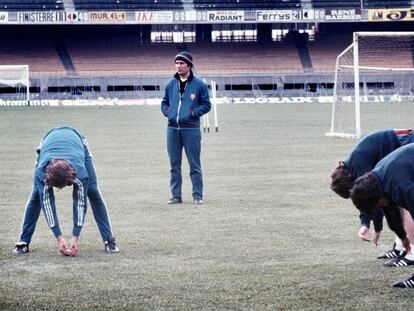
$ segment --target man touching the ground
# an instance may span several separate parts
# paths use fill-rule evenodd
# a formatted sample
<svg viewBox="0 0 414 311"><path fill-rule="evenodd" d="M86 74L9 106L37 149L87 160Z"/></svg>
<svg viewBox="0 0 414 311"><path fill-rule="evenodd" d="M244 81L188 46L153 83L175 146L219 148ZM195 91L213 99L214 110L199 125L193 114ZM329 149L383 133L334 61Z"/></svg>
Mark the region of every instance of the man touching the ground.
<svg viewBox="0 0 414 311"><path fill-rule="evenodd" d="M76 256L79 249L79 237L85 219L88 197L91 204L92 210L105 246L105 251L110 254L119 252L113 235L107 208L98 187L97 179L94 165L86 138L72 127L60 127L49 130L43 137L37 151L38 155L35 165L34 182L31 195L25 210L20 238L13 251L14 255L21 255L29 252L29 246L41 210L43 210L47 223L57 240L60 253L66 256ZM73 186L73 224L72 237L69 245L65 240L60 229L55 203L53 187L61 189L67 186Z"/></svg>
<svg viewBox="0 0 414 311"><path fill-rule="evenodd" d="M407 144L414 142L414 137L412 129L387 129L377 131L370 134L361 139L348 155L344 161L340 161L331 176L331 189L340 196L346 199L350 197L350 191L356 179L367 172L371 171L380 160L395 150ZM370 217L360 212L361 227L358 234L361 239L369 241L369 230L371 219L374 224L374 234L372 240L377 245L383 227L382 222L383 214L381 209L376 209L376 212ZM400 240L397 236L393 249L378 257L380 259L386 259L397 258L405 255L405 251ZM403 212L405 221L409 226L414 226L414 223L411 217L407 212Z"/></svg>
<svg viewBox="0 0 414 311"><path fill-rule="evenodd" d="M389 225L390 229L394 231L401 240L407 252L405 257L395 262L397 266L403 266L414 265L414 246L410 240L414 239L414 231L412 227L404 228L403 221L400 212L400 207L409 211L412 217L414 217L414 144L409 144L396 150L387 156L378 163L373 170L358 178L355 182L351 192L351 199L355 206L366 215L372 215L379 206L382 209ZM414 288L414 274L405 281L398 282L393 284L394 287L410 288Z"/></svg>

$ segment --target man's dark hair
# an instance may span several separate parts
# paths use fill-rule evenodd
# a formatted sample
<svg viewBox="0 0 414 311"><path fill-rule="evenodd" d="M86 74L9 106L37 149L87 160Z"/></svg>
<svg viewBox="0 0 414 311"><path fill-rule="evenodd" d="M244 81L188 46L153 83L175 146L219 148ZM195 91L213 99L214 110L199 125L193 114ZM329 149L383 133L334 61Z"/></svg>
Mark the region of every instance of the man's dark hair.
<svg viewBox="0 0 414 311"><path fill-rule="evenodd" d="M54 159L47 165L46 170L46 184L53 187L62 188L66 186L69 186L73 184L76 178L76 172L72 166L68 161L59 159Z"/></svg>
<svg viewBox="0 0 414 311"><path fill-rule="evenodd" d="M347 169L340 163L335 169L331 175L331 184L330 188L337 194L343 198L347 199L350 198L350 193L352 186L353 188L355 178L351 175Z"/></svg>
<svg viewBox="0 0 414 311"><path fill-rule="evenodd" d="M351 199L354 205L364 214L369 216L373 215L375 208L378 204L381 197L381 193L379 183L376 177L372 172L369 172L356 179L354 185L351 190Z"/></svg>

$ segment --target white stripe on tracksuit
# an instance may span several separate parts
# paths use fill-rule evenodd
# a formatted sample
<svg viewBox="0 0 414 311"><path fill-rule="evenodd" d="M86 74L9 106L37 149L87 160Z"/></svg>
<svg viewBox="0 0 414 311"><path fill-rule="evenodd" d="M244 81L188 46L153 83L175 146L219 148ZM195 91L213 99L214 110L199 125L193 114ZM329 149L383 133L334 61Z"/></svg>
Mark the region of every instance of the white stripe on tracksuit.
<svg viewBox="0 0 414 311"><path fill-rule="evenodd" d="M50 200L49 187L45 181L45 184L43 190L43 202L46 219L47 222L50 228L56 227L55 226L55 222L54 215L52 209Z"/></svg>
<svg viewBox="0 0 414 311"><path fill-rule="evenodd" d="M78 198L77 207L77 214L78 212L77 219L77 226L83 226L85 210L85 204L84 187L82 182L78 179L76 179L75 182L78 186L77 194Z"/></svg>

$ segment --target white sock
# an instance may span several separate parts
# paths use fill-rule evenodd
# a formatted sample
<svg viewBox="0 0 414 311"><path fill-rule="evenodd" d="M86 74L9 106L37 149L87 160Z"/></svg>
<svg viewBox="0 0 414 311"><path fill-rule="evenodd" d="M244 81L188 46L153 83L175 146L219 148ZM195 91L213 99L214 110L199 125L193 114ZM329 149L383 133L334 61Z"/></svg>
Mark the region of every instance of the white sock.
<svg viewBox="0 0 414 311"><path fill-rule="evenodd" d="M403 251L404 249L403 243L402 242L400 238L396 237L395 242L396 246L395 247L396 250Z"/></svg>
<svg viewBox="0 0 414 311"><path fill-rule="evenodd" d="M411 251L407 253L405 257L406 259L414 261L414 245L412 244L410 244L411 250Z"/></svg>

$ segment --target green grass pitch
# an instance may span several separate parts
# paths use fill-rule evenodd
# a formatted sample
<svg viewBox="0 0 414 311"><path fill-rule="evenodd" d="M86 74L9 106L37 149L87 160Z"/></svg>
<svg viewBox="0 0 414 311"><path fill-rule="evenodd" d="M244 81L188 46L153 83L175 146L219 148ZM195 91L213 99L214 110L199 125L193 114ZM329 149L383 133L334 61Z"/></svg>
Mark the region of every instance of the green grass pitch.
<svg viewBox="0 0 414 311"><path fill-rule="evenodd" d="M375 257L390 248L394 237L386 225L378 248L357 238L358 214L351 202L335 196L329 189L329 174L336 164L354 144L354 140L324 137L328 130L331 110L330 104L277 104L233 105L219 105L219 131L202 134L202 161L205 189L205 206L195 209L192 203L187 160L183 158L183 205L168 207L165 203L169 196L169 168L165 141L166 125L158 106L120 107L0 108L0 310L408 310L412 305L414 291L391 289L390 284L412 274L413 268L389 269ZM41 214L28 256L15 257L10 254L19 234L24 208L31 190L35 149L43 133L52 127L66 124L74 126L87 136L94 156L100 187L108 206L113 227L121 253L116 255L106 254L90 209L80 239L80 252L77 258L62 258L57 251L57 243ZM363 107L363 131L390 127L412 127L414 122L412 104L371 104ZM69 239L72 225L71 189L56 191L59 218L65 237Z"/></svg>

